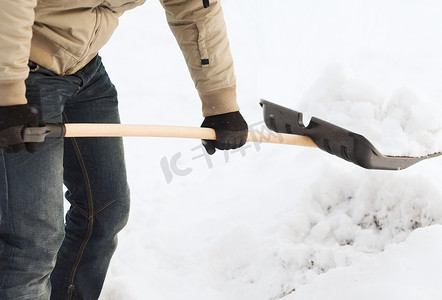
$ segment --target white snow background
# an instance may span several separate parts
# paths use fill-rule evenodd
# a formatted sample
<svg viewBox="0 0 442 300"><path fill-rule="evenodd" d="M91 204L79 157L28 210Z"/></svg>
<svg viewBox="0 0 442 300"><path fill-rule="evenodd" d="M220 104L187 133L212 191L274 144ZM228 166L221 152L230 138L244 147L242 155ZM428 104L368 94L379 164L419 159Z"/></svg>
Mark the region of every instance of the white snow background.
<svg viewBox="0 0 442 300"><path fill-rule="evenodd" d="M119 246L113 258L102 295L101 300L238 299L268 300L345 299L442 299L442 162L442 158L432 158L402 171L380 171L366 170L317 149L283 145L247 144L241 151L219 152L209 158L204 156L198 140L154 138L125 138L126 154L132 197L130 222L119 236ZM442 3L438 0L266 0L222 0L237 75L238 99L243 115L256 131L263 127L259 99L263 98L305 113L306 118L315 116L364 135L384 154L418 156L442 151L442 24ZM115 35L101 54L110 75L119 90L121 115L123 123L199 126L202 121L200 103L179 49L166 23L164 12L158 1L148 1L146 5L125 14Z"/></svg>

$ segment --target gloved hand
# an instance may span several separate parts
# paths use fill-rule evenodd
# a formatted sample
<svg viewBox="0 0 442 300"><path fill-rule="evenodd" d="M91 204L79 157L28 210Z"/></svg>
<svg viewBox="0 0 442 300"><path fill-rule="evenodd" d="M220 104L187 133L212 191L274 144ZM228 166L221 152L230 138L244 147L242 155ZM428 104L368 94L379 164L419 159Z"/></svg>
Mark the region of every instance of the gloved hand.
<svg viewBox="0 0 442 300"><path fill-rule="evenodd" d="M216 135L216 140L202 140L203 145L206 149L207 153L211 155L215 153L215 148L222 150L236 149L244 145L246 142L248 134L248 125L242 116L239 111L229 113L211 116L205 118L201 126L202 127L215 129Z"/></svg>
<svg viewBox="0 0 442 300"><path fill-rule="evenodd" d="M38 126L38 120L37 115L33 113L31 109L26 103L22 105L0 106L0 149L4 149L5 152L10 153L17 153L26 149L28 152L33 153L37 150L37 143L23 143L22 132L25 127L34 127Z"/></svg>

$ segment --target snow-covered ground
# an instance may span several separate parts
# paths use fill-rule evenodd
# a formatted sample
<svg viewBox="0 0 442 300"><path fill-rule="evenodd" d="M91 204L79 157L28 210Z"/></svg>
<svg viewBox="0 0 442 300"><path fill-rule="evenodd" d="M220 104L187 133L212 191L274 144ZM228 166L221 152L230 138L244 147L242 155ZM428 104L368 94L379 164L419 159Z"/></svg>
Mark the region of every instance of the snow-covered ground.
<svg viewBox="0 0 442 300"><path fill-rule="evenodd" d="M132 209L129 224L120 235L119 247L113 259L101 298L105 300L234 299L334 300L351 299L442 299L442 254L442 158L433 158L402 171L374 171L366 170L316 149L280 145L248 144L240 151L218 152L212 157L205 156L198 140L146 138L127 138L125 142L129 177L132 193ZM222 0L236 68L239 102L243 114L253 129L262 129L262 111L257 102L262 98L304 112L306 118L316 116L364 135L384 154L417 156L442 151L442 49L441 2L437 0L416 1L412 0ZM199 126L202 121L199 101L181 54L165 20L164 12L158 1L149 1L146 5L127 13L111 42L101 53L112 79L119 89L122 121L129 123Z"/></svg>

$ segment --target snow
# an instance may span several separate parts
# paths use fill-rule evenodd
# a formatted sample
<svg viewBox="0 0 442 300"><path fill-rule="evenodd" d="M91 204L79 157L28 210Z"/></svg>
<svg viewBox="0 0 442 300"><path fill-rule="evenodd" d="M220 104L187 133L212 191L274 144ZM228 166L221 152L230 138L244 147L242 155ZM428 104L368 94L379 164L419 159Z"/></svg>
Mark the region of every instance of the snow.
<svg viewBox="0 0 442 300"><path fill-rule="evenodd" d="M432 158L402 171L376 171L366 170L317 149L282 145L248 144L240 151L218 152L212 157L205 156L198 140L147 138L125 138L126 154L132 197L131 219L119 237L119 246L113 258L101 297L102 300L187 299L282 299L287 300L334 299L441 299L442 233L442 158ZM263 128L261 109L258 104L260 97L302 112L306 124L312 115L365 135L383 154L419 156L442 151L442 109L438 99L442 97L442 28L439 20L442 4L435 0L418 1L406 0L324 0L302 1L223 0L223 4L238 81L238 95L241 111L254 130ZM114 37L101 53L109 74L119 90L121 116L124 123L199 126L202 121L199 101L181 54L166 23L164 13L158 1L149 1L146 5L125 14Z"/></svg>
<svg viewBox="0 0 442 300"><path fill-rule="evenodd" d="M335 269L321 276L312 284L303 286L295 293L282 299L286 300L307 299L401 299L423 299L434 300L442 298L442 291L438 287L439 276L430 276L436 272L442 267L441 260L434 260L439 254L442 249L441 237L442 233L442 226L436 225L424 229L420 228L411 233L405 242L391 245L382 253L377 255L374 259L370 259L355 264L350 267Z"/></svg>
<svg viewBox="0 0 442 300"><path fill-rule="evenodd" d="M361 132L384 154L399 156L423 156L440 151L442 147L442 122L440 115L442 108L439 103L427 101L421 98L413 91L405 87L399 88L390 96L381 94L372 86L355 78L351 71L341 66L330 66L321 77L310 89L299 105L315 116L356 132Z"/></svg>

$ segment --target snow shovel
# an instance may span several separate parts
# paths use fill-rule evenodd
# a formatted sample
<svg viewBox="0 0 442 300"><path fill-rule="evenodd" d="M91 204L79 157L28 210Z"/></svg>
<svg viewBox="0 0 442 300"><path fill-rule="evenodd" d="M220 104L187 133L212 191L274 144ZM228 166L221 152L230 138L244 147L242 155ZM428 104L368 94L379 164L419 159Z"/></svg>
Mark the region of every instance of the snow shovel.
<svg viewBox="0 0 442 300"><path fill-rule="evenodd" d="M260 103L263 109L265 123L268 128L278 133L281 133L306 136L310 137L319 148L327 152L367 169L390 170L402 170L422 160L435 157L441 155L442 153L440 152L421 157L393 156L383 155L363 136L332 124L318 118L312 117L308 126L304 126L302 113L284 107L262 99Z"/></svg>
<svg viewBox="0 0 442 300"><path fill-rule="evenodd" d="M422 160L440 155L441 153L435 153L427 156L419 157L389 156L382 155L365 137L317 118L312 118L308 126L304 126L302 122L302 113L278 105L262 99L260 103L263 108L265 125L274 132L267 133L250 130L247 141L252 142L285 144L312 147L318 147L323 150L367 169L396 170L404 169ZM217 136L212 128L154 125L108 124L69 123L71 124L47 124L41 127L32 127L24 129L23 142L43 142L46 137L58 138L63 137L118 137L125 136L189 138L214 140Z"/></svg>

